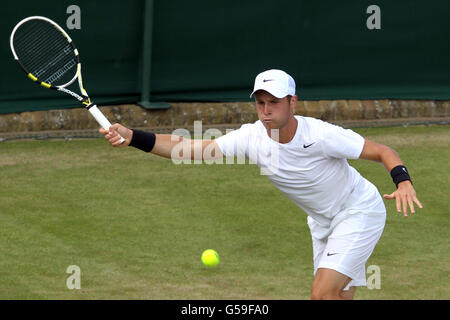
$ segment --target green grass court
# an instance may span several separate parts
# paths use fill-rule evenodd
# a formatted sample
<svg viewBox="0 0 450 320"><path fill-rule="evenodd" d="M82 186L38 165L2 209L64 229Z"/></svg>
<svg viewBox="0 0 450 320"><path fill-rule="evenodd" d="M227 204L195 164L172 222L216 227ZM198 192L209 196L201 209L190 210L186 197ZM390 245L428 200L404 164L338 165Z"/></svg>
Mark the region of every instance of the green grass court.
<svg viewBox="0 0 450 320"><path fill-rule="evenodd" d="M309 299L313 274L311 238L306 223L306 215L271 184L255 165L174 165L170 160L147 154L133 148L113 149L102 139L64 141L21 141L0 143L0 299ZM450 299L449 222L450 130L448 126L428 126L354 129L365 137L395 148L409 169L418 197L425 208L408 218L396 213L394 202L387 202L388 216L384 233L367 265L378 265L381 270L381 289L359 288L355 299ZM376 185L382 194L392 192L395 187L388 173L381 164L359 160L349 162ZM81 267L81 290L70 290L66 287L67 269L71 264ZM209 248L217 250L221 259L218 267L209 269L202 265L200 258L202 251Z"/></svg>

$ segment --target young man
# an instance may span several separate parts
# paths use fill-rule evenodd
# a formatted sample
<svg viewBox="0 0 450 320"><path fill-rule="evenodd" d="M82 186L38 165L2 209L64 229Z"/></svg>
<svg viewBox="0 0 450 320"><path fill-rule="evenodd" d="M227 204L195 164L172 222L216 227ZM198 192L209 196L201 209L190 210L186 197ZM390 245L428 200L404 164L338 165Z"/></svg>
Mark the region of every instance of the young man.
<svg viewBox="0 0 450 320"><path fill-rule="evenodd" d="M396 191L383 197L387 199L395 199L397 210L408 217L408 209L415 214L414 204L421 208L421 204L417 198L408 173L397 153L389 147L365 139L355 132L312 118L293 115L297 101L294 79L282 70L268 70L256 76L253 93L259 120L252 124L245 124L239 129L213 140L195 141L176 136L151 133L129 129L119 124L112 125L109 130L99 129L114 147L129 145L171 159L173 148L181 142L190 147L189 158L194 159L194 155L201 155L204 160L219 159L224 157L244 155L264 170L264 174L289 198L308 214L308 223L312 237L314 261L314 279L311 292L311 299L352 299L357 286L366 286L365 265L384 229L386 214L384 203L376 187L349 165L347 159L363 159L381 162L390 173L397 187ZM120 136L126 139L121 145ZM212 150L209 156L203 151Z"/></svg>

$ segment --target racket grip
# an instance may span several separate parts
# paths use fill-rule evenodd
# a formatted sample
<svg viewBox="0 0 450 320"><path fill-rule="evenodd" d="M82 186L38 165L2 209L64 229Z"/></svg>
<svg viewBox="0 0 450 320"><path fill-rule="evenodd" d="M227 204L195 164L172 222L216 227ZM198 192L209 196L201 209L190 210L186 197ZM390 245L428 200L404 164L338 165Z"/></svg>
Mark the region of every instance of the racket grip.
<svg viewBox="0 0 450 320"><path fill-rule="evenodd" d="M98 108L95 104L88 109L89 111L96 120L102 127L103 129L108 130L110 129L111 124L107 118L104 115ZM122 143L126 140L122 137L121 136L120 142Z"/></svg>

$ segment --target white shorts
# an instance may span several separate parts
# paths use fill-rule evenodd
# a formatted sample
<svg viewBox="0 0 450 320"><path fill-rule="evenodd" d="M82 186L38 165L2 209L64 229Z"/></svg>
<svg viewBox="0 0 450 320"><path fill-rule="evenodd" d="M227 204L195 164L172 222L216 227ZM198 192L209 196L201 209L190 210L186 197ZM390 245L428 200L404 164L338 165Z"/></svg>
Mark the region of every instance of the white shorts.
<svg viewBox="0 0 450 320"><path fill-rule="evenodd" d="M363 197L358 191L358 196L351 194L352 199L343 211L338 214L339 218L337 224L332 223L327 232L324 232L324 227L320 225L310 217L308 217L308 224L311 231L313 248L314 264L314 276L319 268L327 268L335 270L347 276L353 280L343 289L347 290L352 286L366 286L366 273L365 264L372 253L384 229L386 217L386 211L383 200L375 186L366 180L358 186L359 191L365 190Z"/></svg>

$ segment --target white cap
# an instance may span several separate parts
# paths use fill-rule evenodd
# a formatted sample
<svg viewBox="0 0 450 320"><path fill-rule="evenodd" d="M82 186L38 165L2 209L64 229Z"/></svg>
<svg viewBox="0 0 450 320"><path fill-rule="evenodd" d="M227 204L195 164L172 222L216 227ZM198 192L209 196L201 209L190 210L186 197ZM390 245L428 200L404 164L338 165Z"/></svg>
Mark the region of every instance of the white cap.
<svg viewBox="0 0 450 320"><path fill-rule="evenodd" d="M256 78L255 77L254 89L250 96L251 98L257 90L264 90L268 92L274 96L278 98L283 98L289 95L294 96L295 94L295 87L296 87L294 79L290 75L285 72L281 70L271 69L258 74Z"/></svg>

